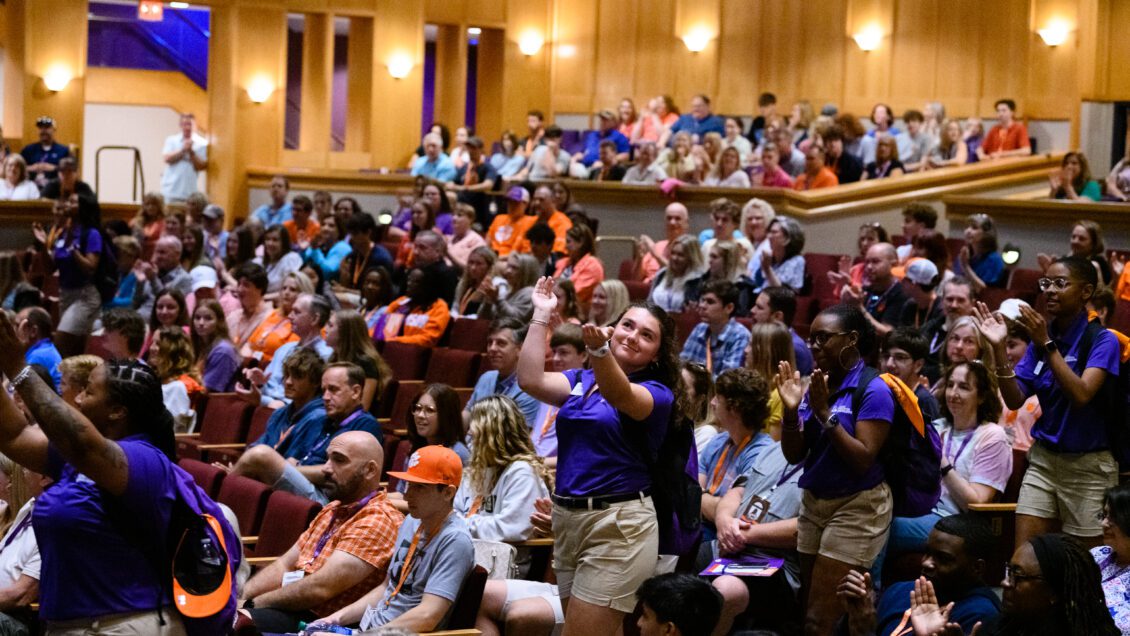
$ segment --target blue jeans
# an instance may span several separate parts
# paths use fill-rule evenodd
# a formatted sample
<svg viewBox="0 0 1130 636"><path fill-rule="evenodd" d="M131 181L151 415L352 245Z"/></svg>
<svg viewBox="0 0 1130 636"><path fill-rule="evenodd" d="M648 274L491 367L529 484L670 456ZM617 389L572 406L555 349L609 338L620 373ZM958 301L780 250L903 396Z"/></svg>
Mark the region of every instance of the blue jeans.
<svg viewBox="0 0 1130 636"><path fill-rule="evenodd" d="M899 555L909 552L924 551L929 534L942 516L935 513L929 513L919 517L893 517L887 545L880 553L871 571L873 584L876 589L881 589L881 582L882 570L887 554Z"/></svg>
<svg viewBox="0 0 1130 636"><path fill-rule="evenodd" d="M324 506L328 504L329 500L323 492L302 475L300 471L290 462L285 462L284 470L277 482L272 487L277 490L281 490L312 500Z"/></svg>

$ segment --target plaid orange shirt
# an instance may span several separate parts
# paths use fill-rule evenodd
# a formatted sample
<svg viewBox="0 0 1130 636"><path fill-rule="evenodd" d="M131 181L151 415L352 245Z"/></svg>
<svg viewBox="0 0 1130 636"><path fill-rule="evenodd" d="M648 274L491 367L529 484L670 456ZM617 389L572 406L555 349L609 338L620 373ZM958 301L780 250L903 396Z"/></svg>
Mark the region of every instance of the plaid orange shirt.
<svg viewBox="0 0 1130 636"><path fill-rule="evenodd" d="M353 516L343 520L344 511L334 515L342 507L339 501L332 502L322 509L310 526L299 539L299 567L309 574L318 571L334 551L343 551L372 565L375 569L370 575L341 594L312 610L317 616L326 616L352 603L382 583L386 577L399 527L405 517L387 501L386 493L381 491ZM329 537L321 551L315 557L315 551L323 536L328 533Z"/></svg>

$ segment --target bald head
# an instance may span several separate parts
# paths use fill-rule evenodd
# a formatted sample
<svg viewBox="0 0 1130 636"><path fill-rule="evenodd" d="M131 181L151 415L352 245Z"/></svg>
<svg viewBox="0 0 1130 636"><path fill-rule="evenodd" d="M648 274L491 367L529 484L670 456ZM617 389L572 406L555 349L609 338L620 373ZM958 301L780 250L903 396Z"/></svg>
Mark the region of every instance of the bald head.
<svg viewBox="0 0 1130 636"><path fill-rule="evenodd" d="M665 226L668 239L673 240L679 236L686 233L689 228L689 212L687 208L684 204L677 202L673 202L666 207L665 212Z"/></svg>
<svg viewBox="0 0 1130 636"><path fill-rule="evenodd" d="M889 243L876 243L869 248L866 254L864 264L866 276L872 281L872 285L881 289L886 289L891 280L891 268L896 264L898 259L895 247Z"/></svg>
<svg viewBox="0 0 1130 636"><path fill-rule="evenodd" d="M348 431L335 436L329 444L327 451L327 460L322 469L324 480L323 490L331 500L337 500L345 504L354 503L379 488L381 474L383 467L383 450L380 443L375 436L366 431Z"/></svg>

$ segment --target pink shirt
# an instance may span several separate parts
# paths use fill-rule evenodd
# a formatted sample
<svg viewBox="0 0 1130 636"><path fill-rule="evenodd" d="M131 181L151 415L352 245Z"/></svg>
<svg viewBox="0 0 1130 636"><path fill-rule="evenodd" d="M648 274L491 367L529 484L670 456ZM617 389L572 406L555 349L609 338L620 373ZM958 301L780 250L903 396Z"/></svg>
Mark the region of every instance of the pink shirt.
<svg viewBox="0 0 1130 636"><path fill-rule="evenodd" d="M762 172L762 179L759 185L755 183L755 187L760 187L793 188L794 182L792 178L782 169L778 166L773 173Z"/></svg>

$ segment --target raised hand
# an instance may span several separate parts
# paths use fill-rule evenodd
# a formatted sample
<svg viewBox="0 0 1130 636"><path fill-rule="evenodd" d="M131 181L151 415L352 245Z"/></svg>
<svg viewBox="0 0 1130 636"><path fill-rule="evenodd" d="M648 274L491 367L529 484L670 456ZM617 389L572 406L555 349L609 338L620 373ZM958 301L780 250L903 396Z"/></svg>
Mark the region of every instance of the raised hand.
<svg viewBox="0 0 1130 636"><path fill-rule="evenodd" d="M776 387L784 408L789 411L795 411L803 398L805 389L799 371L794 371L788 361L781 361L776 379Z"/></svg>
<svg viewBox="0 0 1130 636"><path fill-rule="evenodd" d="M23 369L25 362L25 352L26 346L20 340L17 334L16 326L6 312L0 311L0 350L5 351L0 367L8 378L12 379Z"/></svg>
<svg viewBox="0 0 1130 636"><path fill-rule="evenodd" d="M911 622L916 636L930 636L935 633L944 630L953 607L952 602L944 606L939 606L932 582L924 577L919 577L915 582L913 589L910 593L911 613Z"/></svg>
<svg viewBox="0 0 1130 636"><path fill-rule="evenodd" d="M1043 316L1028 305L1021 305L1018 321L1030 335L1032 342L1041 345L1050 340L1047 323Z"/></svg>
<svg viewBox="0 0 1130 636"><path fill-rule="evenodd" d="M1049 268L1053 261L1053 257L1045 253L1039 253L1037 256L1038 267L1039 266L1041 270L1045 271Z"/></svg>
<svg viewBox="0 0 1130 636"><path fill-rule="evenodd" d="M49 247L48 242L48 235L41 224L36 222L31 225L35 241Z"/></svg>
<svg viewBox="0 0 1130 636"><path fill-rule="evenodd" d="M582 338L585 344L588 349L597 349L605 345L611 338L614 331L614 327L599 327L589 322L582 327Z"/></svg>
<svg viewBox="0 0 1130 636"><path fill-rule="evenodd" d="M828 402L829 394L829 390L827 384L827 376L821 369L814 369L810 378L809 391L809 404L815 414L822 420L827 420L830 411Z"/></svg>
<svg viewBox="0 0 1130 636"><path fill-rule="evenodd" d="M1110 263L1112 268L1113 274L1116 276L1120 276L1124 269L1128 258L1123 254L1117 253L1113 255Z"/></svg>
<svg viewBox="0 0 1130 636"><path fill-rule="evenodd" d="M998 314L993 314L983 302L977 302L973 309L973 314L977 320L977 324L980 331L994 346L1004 343L1008 335L1008 326L1003 317Z"/></svg>
<svg viewBox="0 0 1130 636"><path fill-rule="evenodd" d="M539 315L544 319L557 308L557 298L553 291L555 282L552 277L541 277L535 286L532 296L532 301L535 312L535 318Z"/></svg>

